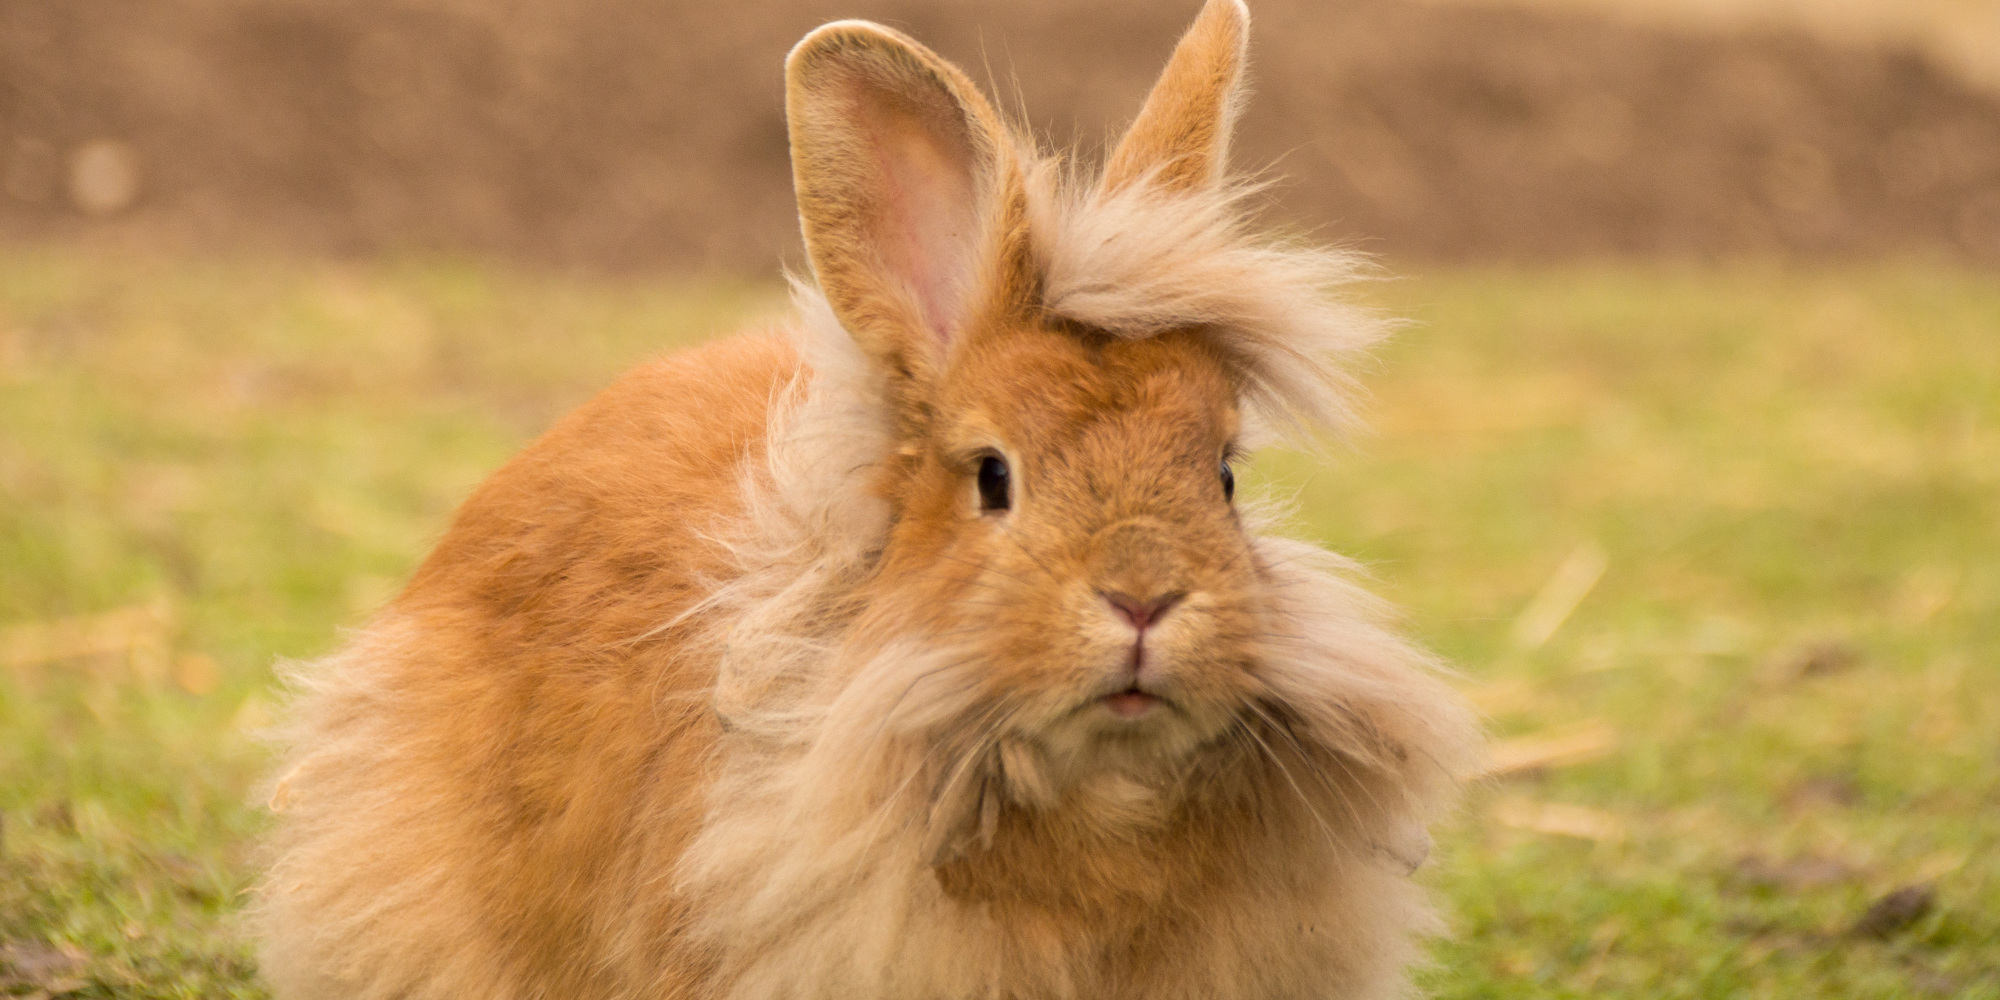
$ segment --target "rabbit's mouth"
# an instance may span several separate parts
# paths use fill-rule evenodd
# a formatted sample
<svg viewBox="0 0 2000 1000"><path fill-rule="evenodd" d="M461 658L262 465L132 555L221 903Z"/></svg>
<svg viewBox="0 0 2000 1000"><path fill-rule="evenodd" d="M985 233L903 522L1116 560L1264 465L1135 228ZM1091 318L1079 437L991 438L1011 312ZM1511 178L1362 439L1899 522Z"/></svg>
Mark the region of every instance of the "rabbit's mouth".
<svg viewBox="0 0 2000 1000"><path fill-rule="evenodd" d="M1125 719L1137 719L1146 715L1163 701L1160 697L1145 691L1135 685L1126 689L1104 696L1101 701L1112 714Z"/></svg>

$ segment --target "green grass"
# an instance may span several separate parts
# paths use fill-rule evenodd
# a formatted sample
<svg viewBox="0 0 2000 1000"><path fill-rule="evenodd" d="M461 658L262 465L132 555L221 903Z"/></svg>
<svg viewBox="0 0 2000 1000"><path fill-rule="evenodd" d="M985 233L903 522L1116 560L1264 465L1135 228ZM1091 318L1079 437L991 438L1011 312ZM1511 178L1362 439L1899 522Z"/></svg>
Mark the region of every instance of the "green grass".
<svg viewBox="0 0 2000 1000"><path fill-rule="evenodd" d="M1607 753L1480 784L1442 840L1429 876L1451 901L1454 928L1426 982L1439 997L2000 997L2000 324L2000 279L1950 270L1890 266L1825 273L1616 269L1454 273L1376 287L1372 294L1417 321L1367 372L1374 429L1320 465L1282 454L1260 459L1250 478L1299 496L1304 531L1365 560L1423 638L1458 663L1501 739L1593 727L1616 737ZM146 997L262 996L231 917L254 876L255 798L272 660L321 654L391 594L467 490L523 441L635 359L699 339L780 305L773 288L681 288L532 276L464 266L177 264L14 252L0 257L0 933L1 957L43 963L33 975L0 967L0 992ZM1544 644L1515 641L1516 616L1577 551L1603 553L1606 572ZM148 612L97 627L138 647L37 664L24 651L49 622L138 606ZM1849 932L1875 898L1918 882L1935 887L1935 907L1882 938Z"/></svg>

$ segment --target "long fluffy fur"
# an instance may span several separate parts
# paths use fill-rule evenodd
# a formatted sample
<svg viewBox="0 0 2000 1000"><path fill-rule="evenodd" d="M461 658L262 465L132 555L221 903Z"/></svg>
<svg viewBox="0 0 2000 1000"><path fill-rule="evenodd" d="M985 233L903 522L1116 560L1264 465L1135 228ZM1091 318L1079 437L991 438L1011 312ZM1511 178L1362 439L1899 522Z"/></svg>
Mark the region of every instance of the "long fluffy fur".
<svg viewBox="0 0 2000 1000"><path fill-rule="evenodd" d="M1250 378L1250 399L1276 427L1302 433L1352 424L1352 381L1344 365L1383 339L1390 325L1381 316L1342 299L1340 292L1369 273L1366 259L1351 251L1263 234L1249 227L1247 205L1259 191L1255 184L1225 183L1193 190L1164 190L1141 182L1105 191L1090 178L1073 177L1045 162L1030 189L1031 231L1045 279L1045 307L1054 315L1125 337L1145 337L1176 329L1201 328L1238 356Z"/></svg>
<svg viewBox="0 0 2000 1000"><path fill-rule="evenodd" d="M786 405L767 463L744 481L750 515L729 547L742 559L740 577L718 592L719 704L728 723L707 828L693 843L677 877L703 916L693 931L710 949L733 956L720 978L731 997L1125 996L1120 983L1078 974L1111 961L1092 925L1055 922L1038 936L955 906L929 875L924 845L935 780L1006 749L950 736L995 707L972 698L952 671L968 669L950 646L900 645L833 672L843 600L867 572L886 526L859 477L829 491L829 470L862 468L882 452L832 457L820 450L828 438L859 443L876 433L868 371L813 290L800 288L802 352L824 367ZM1208 784L1203 801L1241 811L1232 841L1203 847L1270 863L1243 875L1228 909L1206 915L1204 956L1183 956L1176 976L1149 983L1148 997L1313 996L1327 984L1302 971L1288 983L1282 960L1252 943L1286 938L1305 925L1338 942L1349 967L1334 997L1393 996L1417 936L1438 929L1418 891L1405 880L1429 851L1426 827L1472 759L1471 722L1428 658L1387 631L1383 606L1347 581L1352 565L1311 545L1266 534L1255 548L1280 585L1284 619L1300 631L1269 636L1264 654L1288 714L1261 707L1246 722L1237 766L1186 778ZM1112 839L1141 838L1161 821L1145 803L1133 803L1131 817L1104 816ZM853 677L846 686L826 687L828 673ZM1165 900L1136 908L1153 915Z"/></svg>
<svg viewBox="0 0 2000 1000"><path fill-rule="evenodd" d="M899 514L892 471L906 463L898 387L805 281L788 341L743 340L642 371L566 421L483 488L408 591L338 655L293 669L289 752L271 796L278 820L256 909L267 975L287 1000L476 997L903 998L1373 998L1400 995L1418 940L1438 925L1410 874L1428 851L1427 828L1478 751L1474 725L1429 658L1397 637L1341 559L1272 532L1275 513L1252 506L1241 514L1268 626L1247 641L1259 673L1230 724L1194 753L1139 755L1127 768L1094 771L1022 734L1029 703L988 682L978 651L912 611L884 622L875 606ZM1246 403L1281 425L1328 426L1348 419L1340 360L1379 338L1382 324L1332 297L1357 264L1341 253L1261 238L1244 227L1242 188L1128 184L1105 191L1024 152L1028 228L1044 320L1132 342L1196 332L1235 372Z"/></svg>

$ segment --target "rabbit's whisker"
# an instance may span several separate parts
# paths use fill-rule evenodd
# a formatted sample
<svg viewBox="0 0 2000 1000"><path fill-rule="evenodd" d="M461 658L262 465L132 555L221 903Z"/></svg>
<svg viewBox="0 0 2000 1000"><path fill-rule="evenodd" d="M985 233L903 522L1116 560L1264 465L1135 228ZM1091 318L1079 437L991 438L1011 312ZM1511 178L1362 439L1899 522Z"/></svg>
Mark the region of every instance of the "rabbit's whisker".
<svg viewBox="0 0 2000 1000"><path fill-rule="evenodd" d="M1033 562L1053 582L1060 585L1062 581L1048 566L1041 558L1037 556L1022 543L1017 538L1011 528L1002 525L1001 535L1005 538Z"/></svg>
<svg viewBox="0 0 2000 1000"><path fill-rule="evenodd" d="M871 735L869 746L871 752L889 723L893 720L907 698L922 682L940 674L959 669L981 658L976 655L970 655L961 659L924 671L913 677L882 714ZM969 683L962 686L962 690L973 691L977 689L977 684Z"/></svg>
<svg viewBox="0 0 2000 1000"><path fill-rule="evenodd" d="M1339 785L1334 782L1289 726L1270 715L1263 706L1253 700L1246 703L1247 707L1267 724L1275 732L1289 742L1294 749L1300 761L1332 798L1342 806L1356 829L1364 828L1362 817ZM1359 784L1353 774L1348 772L1349 782ZM1339 754L1333 755L1346 772L1345 762L1339 760ZM1374 798L1364 785L1362 791ZM1380 810L1380 802L1374 802L1376 809Z"/></svg>
<svg viewBox="0 0 2000 1000"><path fill-rule="evenodd" d="M1034 586L1032 582L1001 570L993 568L985 564L947 554L941 554L941 558L967 565L984 572L988 572L1011 579L1030 587Z"/></svg>
<svg viewBox="0 0 2000 1000"><path fill-rule="evenodd" d="M1275 750L1248 724L1239 724L1239 731L1248 736L1260 747L1271 764L1275 766L1326 837L1330 848L1337 853L1346 853L1337 835L1312 803L1311 799L1298 783Z"/></svg>

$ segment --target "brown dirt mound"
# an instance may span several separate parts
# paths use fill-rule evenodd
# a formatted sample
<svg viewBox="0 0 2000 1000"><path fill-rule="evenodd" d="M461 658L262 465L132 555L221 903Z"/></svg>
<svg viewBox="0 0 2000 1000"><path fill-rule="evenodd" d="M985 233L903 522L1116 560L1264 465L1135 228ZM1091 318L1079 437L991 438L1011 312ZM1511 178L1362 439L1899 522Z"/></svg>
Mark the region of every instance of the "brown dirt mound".
<svg viewBox="0 0 2000 1000"><path fill-rule="evenodd" d="M741 0L728 6L635 0L0 0L0 230L6 240L73 239L344 254L420 249L616 267L765 269L794 243L779 70L787 46L817 22L867 15L902 27L969 66L995 69L1048 134L1099 140L1130 114L1196 3L1137 0L987 4L964 0ZM1650 30L1571 15L1374 0L1264 0L1254 4L1256 100L1245 120L1239 162L1276 167L1282 214L1396 258L1537 260L1618 255L1715 256L1745 253L1840 257L1916 250L2000 262L2000 103L1910 54L1841 49L1790 35L1709 36Z"/></svg>

